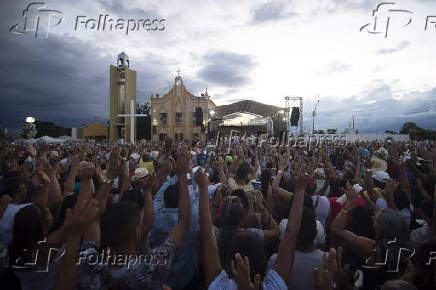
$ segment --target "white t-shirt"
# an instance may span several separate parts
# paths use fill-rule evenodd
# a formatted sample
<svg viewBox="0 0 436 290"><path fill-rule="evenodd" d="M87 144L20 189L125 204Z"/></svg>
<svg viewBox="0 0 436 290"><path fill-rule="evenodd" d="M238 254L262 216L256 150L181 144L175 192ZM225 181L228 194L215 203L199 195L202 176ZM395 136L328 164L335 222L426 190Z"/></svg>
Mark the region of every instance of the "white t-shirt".
<svg viewBox="0 0 436 290"><path fill-rule="evenodd" d="M324 253L318 249L311 252L301 252L297 250L295 251L294 264L291 275L291 278L288 284L288 289L295 290L315 290L313 271L314 268L322 269L322 258ZM270 258L267 265L267 271L272 268L274 264L278 254L273 254Z"/></svg>
<svg viewBox="0 0 436 290"><path fill-rule="evenodd" d="M325 244L325 237L326 237L324 228L321 223L320 221L316 220L316 227L317 233L314 239L314 245L317 246L321 246ZM288 220L289 219L284 219L280 221L279 228L280 232L279 239L281 240L283 239L284 233L285 232Z"/></svg>
<svg viewBox="0 0 436 290"><path fill-rule="evenodd" d="M274 290L279 289L287 290L286 282L282 279L274 269L270 269L266 274L264 279L262 283L262 289L269 290L269 289ZM212 282L209 286L209 290L213 289L214 290L238 290L237 284L234 280L229 278L226 272L223 270Z"/></svg>
<svg viewBox="0 0 436 290"><path fill-rule="evenodd" d="M321 222L322 225L325 229L325 226L326 220L330 212L330 203L326 196L312 196L313 204L315 209L316 219ZM317 203L318 200L318 205Z"/></svg>
<svg viewBox="0 0 436 290"><path fill-rule="evenodd" d="M23 204L9 204L5 211L1 220L0 221L0 231L1 239L2 243L7 247L12 240L14 218L16 214L21 208L31 205L33 203L27 203Z"/></svg>

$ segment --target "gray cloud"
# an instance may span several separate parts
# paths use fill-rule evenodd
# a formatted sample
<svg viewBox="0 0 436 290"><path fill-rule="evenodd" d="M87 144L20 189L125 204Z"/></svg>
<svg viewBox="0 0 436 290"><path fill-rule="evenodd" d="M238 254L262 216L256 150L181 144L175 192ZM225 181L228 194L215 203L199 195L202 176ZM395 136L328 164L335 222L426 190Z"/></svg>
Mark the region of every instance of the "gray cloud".
<svg viewBox="0 0 436 290"><path fill-rule="evenodd" d="M245 84L249 82L248 73L254 66L255 64L251 57L252 56L220 51L222 52L215 52L209 53L203 56L203 61L207 64L198 72L198 77L203 80L214 84L232 87L236 87Z"/></svg>
<svg viewBox="0 0 436 290"><path fill-rule="evenodd" d="M348 64L338 60L333 60L335 61L332 61L328 64L327 73L338 72L343 72L351 70L351 66Z"/></svg>
<svg viewBox="0 0 436 290"><path fill-rule="evenodd" d="M128 6L125 1L109 0L99 0L98 2L103 6L106 12L110 12L115 14L121 17L125 17L126 19L131 18L135 18L139 19L149 17L160 17L157 11L159 7L157 7L152 4L148 3L147 8L149 9L145 10L137 7L133 8Z"/></svg>
<svg viewBox="0 0 436 290"><path fill-rule="evenodd" d="M51 121L64 126L80 126L95 120L103 122L108 118L109 106L109 64L116 64L116 56L121 50L125 50L129 53L128 48L114 51L110 57L103 53L91 43L74 38L54 36L47 39L36 39L31 35L17 35L1 32L0 37L0 47L4 55L8 55L1 62L6 69L0 71L0 85L3 93L0 99L0 126L9 128L9 132L15 132L23 127L25 116L35 116L38 120ZM137 71L137 102L142 102L149 97L153 89L160 90L165 84L172 83L166 70L167 65L154 55L150 55L145 62L138 62L131 55L131 68ZM3 26L11 21L0 21Z"/></svg>
<svg viewBox="0 0 436 290"><path fill-rule="evenodd" d="M399 130L405 122L414 122L424 128L436 129L436 87L432 89L421 92L417 91L412 91L402 96L401 99L394 98L394 93L390 85L382 82L377 82L373 87L365 91L358 96L354 96L343 99L339 99L332 97L321 97L317 112L316 125L318 129L337 128L342 131L352 119L353 114L355 117L356 127L361 132L366 133L375 131L381 133L388 129L395 130ZM305 104L306 108L312 108L314 105L314 101L310 101ZM305 122L312 121L310 114L305 113Z"/></svg>
<svg viewBox="0 0 436 290"><path fill-rule="evenodd" d="M398 47L393 48L381 49L377 50L377 53L380 54L389 54L398 52L410 46L410 42L406 41L402 41L396 46Z"/></svg>
<svg viewBox="0 0 436 290"><path fill-rule="evenodd" d="M252 22L256 23L257 22L264 22L274 20L278 20L286 18L289 18L297 15L296 13L292 11L290 12L286 12L286 6L284 2L272 1L274 2L269 2L264 4L257 8L252 10L253 17Z"/></svg>

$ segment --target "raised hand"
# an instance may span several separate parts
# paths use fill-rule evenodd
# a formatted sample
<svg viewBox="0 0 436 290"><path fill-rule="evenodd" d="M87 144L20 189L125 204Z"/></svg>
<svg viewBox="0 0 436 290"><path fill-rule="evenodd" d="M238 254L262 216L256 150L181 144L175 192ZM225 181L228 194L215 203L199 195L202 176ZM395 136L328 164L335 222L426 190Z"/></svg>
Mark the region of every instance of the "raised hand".
<svg viewBox="0 0 436 290"><path fill-rule="evenodd" d="M42 184L46 185L50 184L50 180L51 181L49 177L44 171L42 167L39 167L37 171L37 175Z"/></svg>
<svg viewBox="0 0 436 290"><path fill-rule="evenodd" d="M47 156L49 149L49 145L47 143L43 143L45 144L40 145L39 151L40 155L40 159L46 159L47 157Z"/></svg>
<svg viewBox="0 0 436 290"><path fill-rule="evenodd" d="M349 210L353 209L355 206L358 200L359 195L356 191L351 185L349 181L347 181L346 184L346 189L347 205Z"/></svg>
<svg viewBox="0 0 436 290"><path fill-rule="evenodd" d="M82 182L85 181L87 181L91 179L95 172L95 166L93 163L85 161L81 161L79 165L79 176Z"/></svg>
<svg viewBox="0 0 436 290"><path fill-rule="evenodd" d="M48 160L49 159L43 158L41 159L40 160L41 164L44 168L44 170L47 174L51 176L55 174L55 169L53 168Z"/></svg>
<svg viewBox="0 0 436 290"><path fill-rule="evenodd" d="M328 254L323 254L323 267L321 272L316 268L314 269L315 289L318 290L328 290L332 289L332 284L333 278L336 273L337 269L336 258L336 252L334 248L331 248Z"/></svg>
<svg viewBox="0 0 436 290"><path fill-rule="evenodd" d="M254 284L250 278L250 271L249 258L247 257L242 258L240 254L236 252L235 257L235 261L232 260L232 273L234 278L237 283L239 289L260 289L260 275L256 273L254 280Z"/></svg>
<svg viewBox="0 0 436 290"><path fill-rule="evenodd" d="M296 160L294 171L294 185L297 192L297 188L301 190L302 189L303 191L306 187L306 186L309 181L314 175L314 171L313 171L311 166L307 164L304 160L298 159Z"/></svg>
<svg viewBox="0 0 436 290"><path fill-rule="evenodd" d="M182 176L186 177L186 174L190 172L189 163L189 157L187 149L185 145L180 145L178 146L177 157L177 161L175 167L176 174L177 174L179 178L184 177Z"/></svg>
<svg viewBox="0 0 436 290"><path fill-rule="evenodd" d="M120 155L118 146L114 146L110 154L109 161L109 167L107 171L107 177L111 180L115 179L121 172L121 166Z"/></svg>
<svg viewBox="0 0 436 290"><path fill-rule="evenodd" d="M218 158L218 165L220 168L224 168L225 163L223 158L220 156Z"/></svg>
<svg viewBox="0 0 436 290"><path fill-rule="evenodd" d="M196 171L195 176L195 181L198 185L200 188L205 187L207 188L209 181L207 176L203 169L204 168L200 168Z"/></svg>
<svg viewBox="0 0 436 290"><path fill-rule="evenodd" d="M77 237L81 237L84 231L87 227L94 219L98 213L98 209L97 202L93 199L89 200L82 200L77 202L73 210L67 209L65 218L64 225L66 229L67 235L69 235Z"/></svg>
<svg viewBox="0 0 436 290"><path fill-rule="evenodd" d="M26 145L26 150L27 154L33 157L35 157L37 153L36 148L32 145L34 144L29 143L27 144Z"/></svg>
<svg viewBox="0 0 436 290"><path fill-rule="evenodd" d="M288 160L286 156L284 155L280 155L279 158L278 162L278 166L279 170L284 171L288 163Z"/></svg>
<svg viewBox="0 0 436 290"><path fill-rule="evenodd" d="M342 266L342 247L338 247L336 255L336 259L337 269L336 275L334 275L334 279L335 283L339 286L340 289L349 289L350 280L349 273L350 266L351 265L347 264L344 266Z"/></svg>
<svg viewBox="0 0 436 290"><path fill-rule="evenodd" d="M255 193L255 197L256 205L257 209L262 210L264 209L264 203L263 196L260 190L256 190Z"/></svg>
<svg viewBox="0 0 436 290"><path fill-rule="evenodd" d="M399 182L391 179L386 182L385 188L385 192L389 194L393 194L396 189L398 188Z"/></svg>

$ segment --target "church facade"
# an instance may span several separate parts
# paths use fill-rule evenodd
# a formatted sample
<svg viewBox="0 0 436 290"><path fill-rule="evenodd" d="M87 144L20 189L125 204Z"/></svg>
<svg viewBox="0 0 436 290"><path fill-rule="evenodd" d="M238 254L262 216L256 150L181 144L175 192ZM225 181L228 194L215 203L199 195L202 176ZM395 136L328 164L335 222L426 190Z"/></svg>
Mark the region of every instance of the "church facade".
<svg viewBox="0 0 436 290"><path fill-rule="evenodd" d="M156 142L160 140L164 140L166 136L177 141L190 141L199 140L202 142L206 142L209 119L209 114L210 110L216 108L215 104L211 101L207 91L199 97L194 95L188 91L184 85L181 76L176 76L173 87L166 94L161 97L153 94L151 97L151 115L152 119L151 130L151 140Z"/></svg>

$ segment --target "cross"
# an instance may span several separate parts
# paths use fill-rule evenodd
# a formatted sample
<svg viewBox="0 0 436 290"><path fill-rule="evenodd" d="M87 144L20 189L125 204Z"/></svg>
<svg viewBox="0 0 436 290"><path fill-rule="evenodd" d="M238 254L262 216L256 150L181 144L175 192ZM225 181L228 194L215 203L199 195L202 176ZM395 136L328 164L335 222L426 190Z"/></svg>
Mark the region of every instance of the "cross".
<svg viewBox="0 0 436 290"><path fill-rule="evenodd" d="M143 114L134 114L134 100L130 100L130 114L119 114L116 116L121 117L130 117L130 141L133 145L135 141L134 138L134 125L135 117L146 117L149 115Z"/></svg>
<svg viewBox="0 0 436 290"><path fill-rule="evenodd" d="M179 68L178 69L176 72L178 73L178 77L180 77L180 72L181 72Z"/></svg>

